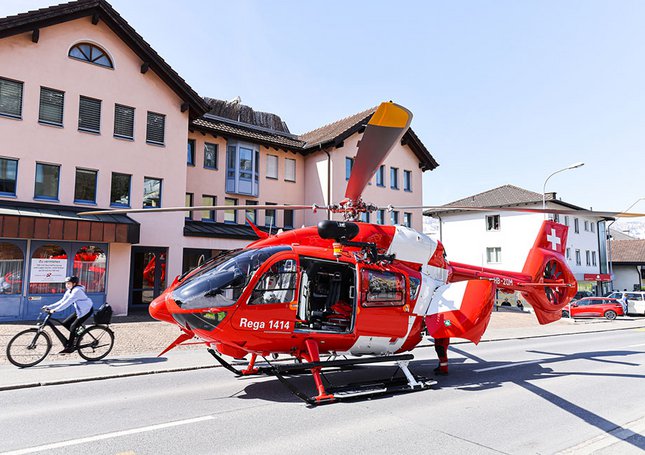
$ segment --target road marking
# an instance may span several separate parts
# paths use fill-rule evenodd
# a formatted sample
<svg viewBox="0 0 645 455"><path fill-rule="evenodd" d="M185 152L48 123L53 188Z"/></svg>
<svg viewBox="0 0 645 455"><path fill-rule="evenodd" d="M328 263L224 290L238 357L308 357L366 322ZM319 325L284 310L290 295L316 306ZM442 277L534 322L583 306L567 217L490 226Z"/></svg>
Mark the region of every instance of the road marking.
<svg viewBox="0 0 645 455"><path fill-rule="evenodd" d="M183 425L214 419L214 416L209 415L201 417L171 422L133 429L120 431L93 436L54 443L38 446L0 453L0 455L17 455L28 454L42 451L55 449L114 438L125 436Z"/></svg>
<svg viewBox="0 0 645 455"><path fill-rule="evenodd" d="M513 363L497 366L474 370L473 371L478 373L480 372L484 372L499 369L509 368L517 366L533 364L539 363L545 361L545 359L541 359L539 360L529 361Z"/></svg>
<svg viewBox="0 0 645 455"><path fill-rule="evenodd" d="M633 436L642 434L645 430L645 418L642 418L628 423L620 427L591 439L568 449L557 453L565 455L589 455L611 447L617 444L622 444L614 447L615 451L610 450L607 452L620 453L621 449L626 450L626 445L620 443ZM626 453L624 450L622 453Z"/></svg>

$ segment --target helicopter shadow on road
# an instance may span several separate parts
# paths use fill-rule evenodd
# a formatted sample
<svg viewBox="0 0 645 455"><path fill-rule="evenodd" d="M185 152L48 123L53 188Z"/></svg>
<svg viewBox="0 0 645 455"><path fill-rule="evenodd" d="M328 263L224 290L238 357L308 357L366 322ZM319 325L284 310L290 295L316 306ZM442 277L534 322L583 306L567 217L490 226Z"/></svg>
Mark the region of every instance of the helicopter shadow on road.
<svg viewBox="0 0 645 455"><path fill-rule="evenodd" d="M452 388L465 391L478 391L500 387L505 384L514 384L519 386L604 432L612 432L625 431L628 436L623 440L640 449L645 449L645 439L628 429L537 385L540 379L548 379L566 376L615 377L629 378L642 381L645 377L642 373L629 374L619 373L592 373L584 371L556 371L549 366L562 362L585 360L638 368L642 371L642 363L628 361L629 356L639 355L643 352L624 350L579 352L571 354L565 354L554 352L527 350L526 353L543 354L544 358L531 361L515 362L491 362L485 361L455 347L449 349L462 355L462 364L452 370L451 375L440 378L438 388ZM477 363L465 363L466 358L474 359Z"/></svg>

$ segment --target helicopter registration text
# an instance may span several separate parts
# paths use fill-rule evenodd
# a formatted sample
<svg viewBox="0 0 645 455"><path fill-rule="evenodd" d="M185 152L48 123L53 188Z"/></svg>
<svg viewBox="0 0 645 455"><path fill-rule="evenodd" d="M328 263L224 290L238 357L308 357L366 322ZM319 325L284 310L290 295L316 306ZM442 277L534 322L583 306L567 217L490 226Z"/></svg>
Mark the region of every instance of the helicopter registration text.
<svg viewBox="0 0 645 455"><path fill-rule="evenodd" d="M290 330L290 321L279 320L259 321L250 320L246 318L241 318L239 323L241 328L245 328L253 330L257 330L270 329L274 330L278 329L285 330Z"/></svg>

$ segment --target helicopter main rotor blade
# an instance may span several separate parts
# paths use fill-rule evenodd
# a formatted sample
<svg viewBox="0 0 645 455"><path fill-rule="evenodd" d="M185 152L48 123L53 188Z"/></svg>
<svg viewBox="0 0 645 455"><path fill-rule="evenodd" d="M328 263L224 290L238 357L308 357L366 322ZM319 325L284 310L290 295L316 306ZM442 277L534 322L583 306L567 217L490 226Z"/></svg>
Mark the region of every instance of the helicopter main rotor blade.
<svg viewBox="0 0 645 455"><path fill-rule="evenodd" d="M564 209L549 209L533 208L511 207L479 207L457 206L388 206L378 208L390 211L394 210L433 209L444 211L453 210L495 212L493 211L504 212L517 212L549 214L574 215L583 215L610 218L619 218L624 217L628 218L645 217L645 213L623 212L603 211Z"/></svg>
<svg viewBox="0 0 645 455"><path fill-rule="evenodd" d="M300 210L326 210L327 206L319 206L315 204L311 205L237 205L231 206L227 205L221 206L202 206L180 207L147 208L137 209L116 209L96 210L84 212L80 212L79 215L121 214L144 213L174 212L197 211L233 210L279 209Z"/></svg>
<svg viewBox="0 0 645 455"><path fill-rule="evenodd" d="M360 142L346 191L345 197L353 201L357 201L368 182L389 153L395 144L399 142L409 127L412 119L412 113L404 107L391 102L385 102L380 104L368 123Z"/></svg>

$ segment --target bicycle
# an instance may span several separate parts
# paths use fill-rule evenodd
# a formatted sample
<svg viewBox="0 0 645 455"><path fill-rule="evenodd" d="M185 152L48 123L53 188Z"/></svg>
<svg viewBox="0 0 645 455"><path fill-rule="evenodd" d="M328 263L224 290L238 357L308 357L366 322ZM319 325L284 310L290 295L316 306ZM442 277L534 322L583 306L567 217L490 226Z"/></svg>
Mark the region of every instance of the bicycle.
<svg viewBox="0 0 645 455"><path fill-rule="evenodd" d="M7 358L14 365L22 368L34 366L43 361L49 353L52 347L52 340L49 334L45 331L46 326L50 328L64 347L68 339L56 326L52 320L62 326L62 321L52 317L52 313L44 310L38 317L36 327L27 329L15 335L9 342L6 349ZM87 361L97 361L102 359L110 353L114 344L114 332L109 328L109 324L99 324L95 323L89 326L82 325L78 328L79 332L75 344L75 348L80 356ZM40 321L42 314L45 314L44 320Z"/></svg>

